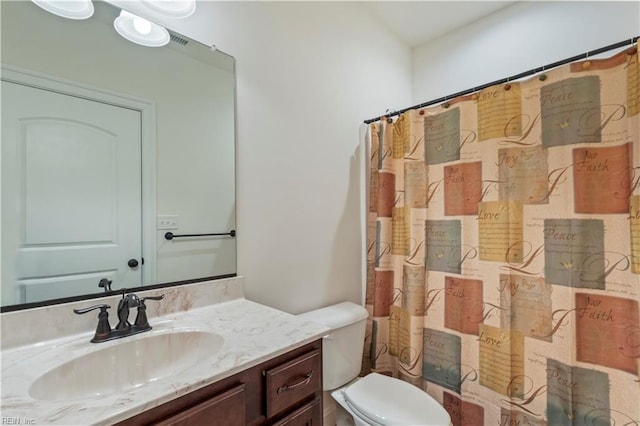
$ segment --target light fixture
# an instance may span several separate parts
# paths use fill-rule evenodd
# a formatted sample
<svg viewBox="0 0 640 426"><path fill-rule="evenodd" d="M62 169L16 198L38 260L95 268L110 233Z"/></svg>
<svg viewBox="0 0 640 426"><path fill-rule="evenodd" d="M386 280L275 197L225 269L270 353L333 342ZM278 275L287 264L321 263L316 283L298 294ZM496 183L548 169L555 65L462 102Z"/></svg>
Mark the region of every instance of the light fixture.
<svg viewBox="0 0 640 426"><path fill-rule="evenodd" d="M45 10L58 16L65 18L77 20L88 19L94 14L94 7L91 0L32 0L33 3Z"/></svg>
<svg viewBox="0 0 640 426"><path fill-rule="evenodd" d="M162 14L168 17L177 18L184 18L190 16L195 12L196 6L195 0L141 0L141 3L154 11Z"/></svg>
<svg viewBox="0 0 640 426"><path fill-rule="evenodd" d="M163 27L124 10L122 10L120 14L114 21L114 28L121 36L134 43L149 47L160 47L169 43L170 39L168 31Z"/></svg>

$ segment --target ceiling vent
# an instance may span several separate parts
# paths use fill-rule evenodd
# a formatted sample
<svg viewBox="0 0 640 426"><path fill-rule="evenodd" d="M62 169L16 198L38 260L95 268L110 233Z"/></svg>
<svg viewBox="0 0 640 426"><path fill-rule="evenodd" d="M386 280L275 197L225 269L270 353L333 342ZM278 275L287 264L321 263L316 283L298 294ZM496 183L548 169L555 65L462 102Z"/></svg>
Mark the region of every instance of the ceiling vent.
<svg viewBox="0 0 640 426"><path fill-rule="evenodd" d="M170 33L170 40L183 46L186 46L189 42L188 40L176 35L172 33Z"/></svg>

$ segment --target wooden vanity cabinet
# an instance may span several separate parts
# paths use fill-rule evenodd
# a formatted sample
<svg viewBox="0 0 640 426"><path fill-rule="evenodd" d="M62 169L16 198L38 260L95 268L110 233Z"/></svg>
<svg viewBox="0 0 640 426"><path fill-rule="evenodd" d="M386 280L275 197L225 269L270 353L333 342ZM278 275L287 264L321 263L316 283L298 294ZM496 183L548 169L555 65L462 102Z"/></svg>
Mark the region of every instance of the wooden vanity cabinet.
<svg viewBox="0 0 640 426"><path fill-rule="evenodd" d="M145 425L182 426L241 426L245 425L258 426L266 425L291 426L321 426L323 421L322 398L322 340L320 339L217 382L182 396L123 421L117 424L122 426Z"/></svg>

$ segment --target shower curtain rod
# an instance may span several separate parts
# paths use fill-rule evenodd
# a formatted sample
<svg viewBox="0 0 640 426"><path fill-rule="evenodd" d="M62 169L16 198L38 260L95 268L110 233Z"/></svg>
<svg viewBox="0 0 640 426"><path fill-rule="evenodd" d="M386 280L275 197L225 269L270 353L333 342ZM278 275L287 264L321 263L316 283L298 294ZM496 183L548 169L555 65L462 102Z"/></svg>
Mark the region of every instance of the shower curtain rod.
<svg viewBox="0 0 640 426"><path fill-rule="evenodd" d="M380 120L386 118L398 115L413 109L417 109L436 104L461 96L473 93L492 86L509 82L563 65L572 62L582 59L586 59L592 56L635 43L640 37L636 36L633 38L615 43L601 48L578 55L562 60L540 67L536 68L505 78L488 83L446 96L419 104L406 108L388 113L375 118L370 119L363 121L366 125Z"/></svg>

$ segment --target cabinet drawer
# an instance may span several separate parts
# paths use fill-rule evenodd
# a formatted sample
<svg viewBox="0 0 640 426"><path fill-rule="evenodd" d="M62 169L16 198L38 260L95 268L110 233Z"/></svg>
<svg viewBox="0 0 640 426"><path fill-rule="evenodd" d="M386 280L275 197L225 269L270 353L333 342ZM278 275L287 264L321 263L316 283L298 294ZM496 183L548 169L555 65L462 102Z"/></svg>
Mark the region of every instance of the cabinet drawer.
<svg viewBox="0 0 640 426"><path fill-rule="evenodd" d="M322 376L320 350L317 349L313 351L298 357L277 367L265 371L266 383L266 410L267 418L271 418L280 413L284 410L308 397L316 392L320 392L321 388L321 374Z"/></svg>
<svg viewBox="0 0 640 426"><path fill-rule="evenodd" d="M322 426L323 421L322 412L322 407L320 403L320 399L319 395L316 399L305 405L279 421L273 424L273 426Z"/></svg>
<svg viewBox="0 0 640 426"><path fill-rule="evenodd" d="M196 425L245 426L245 385L241 384L223 393L213 397L186 410L155 424L157 426L185 426Z"/></svg>

